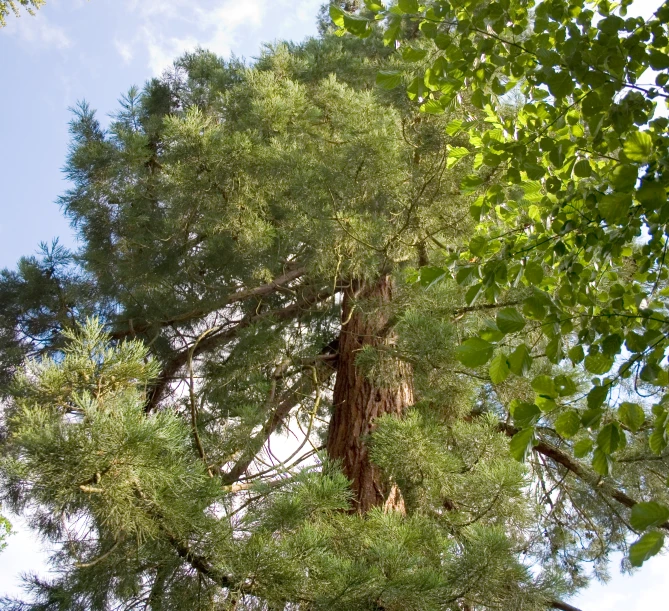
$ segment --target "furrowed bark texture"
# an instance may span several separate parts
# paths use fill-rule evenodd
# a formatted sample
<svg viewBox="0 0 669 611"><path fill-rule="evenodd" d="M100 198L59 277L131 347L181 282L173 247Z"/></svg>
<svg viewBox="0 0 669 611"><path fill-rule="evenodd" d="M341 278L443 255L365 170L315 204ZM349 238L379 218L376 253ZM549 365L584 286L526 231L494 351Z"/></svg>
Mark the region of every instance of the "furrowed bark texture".
<svg viewBox="0 0 669 611"><path fill-rule="evenodd" d="M402 415L413 402L412 372L408 364L397 361L394 382L384 386L374 385L356 365L355 360L360 350L366 346L381 347L393 344L395 337L389 329L389 305L392 299L393 285L391 276L383 276L376 283L355 282L344 292L342 308L342 327L339 340L339 353L333 399L333 413L328 430L327 451L330 458L341 460L344 472L351 481L354 495L353 510L363 514L373 507L383 505L386 510L404 510L402 497L397 488L388 486L378 468L372 464L369 457L368 436L373 431L375 419L385 414Z"/></svg>

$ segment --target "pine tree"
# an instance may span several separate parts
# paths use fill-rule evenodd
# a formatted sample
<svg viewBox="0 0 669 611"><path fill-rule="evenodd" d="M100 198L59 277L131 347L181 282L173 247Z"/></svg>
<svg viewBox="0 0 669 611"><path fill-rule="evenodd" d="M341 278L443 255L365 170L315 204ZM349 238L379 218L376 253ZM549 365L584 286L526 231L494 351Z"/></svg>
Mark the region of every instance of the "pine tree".
<svg viewBox="0 0 669 611"><path fill-rule="evenodd" d="M81 237L82 248L71 254L56 244L1 275L0 312L5 397L2 476L5 501L16 511L25 511L40 534L60 545L53 559L59 573L53 580L33 579L34 604L6 603L15 609L299 609L304 610L569 609L561 599L586 583L585 562L604 572L609 551L625 546L628 524L616 502L626 494L649 495L661 486L646 474L644 461L632 460L614 485L578 465L547 429L523 466L509 453L508 436L515 433L504 408L506 396L534 392L523 379L499 385L462 367L454 352L459 339L484 328L499 334L487 318L493 308L468 306L456 281L434 282L451 252L470 242L470 197L459 186L465 168L448 163L448 151L467 144L444 128L454 119L466 119L479 112L464 99L445 115L420 114L401 92L374 87L377 72L401 68L403 62L375 34L361 41L336 36L324 26L321 39L266 48L253 68L202 51L179 58L173 70L124 96L110 126L104 129L85 102L76 108L66 172L73 185L59 202ZM293 433L301 447L277 461L271 450ZM517 286L499 299L502 307L524 295ZM538 374L552 369L538 360L532 365Z"/></svg>

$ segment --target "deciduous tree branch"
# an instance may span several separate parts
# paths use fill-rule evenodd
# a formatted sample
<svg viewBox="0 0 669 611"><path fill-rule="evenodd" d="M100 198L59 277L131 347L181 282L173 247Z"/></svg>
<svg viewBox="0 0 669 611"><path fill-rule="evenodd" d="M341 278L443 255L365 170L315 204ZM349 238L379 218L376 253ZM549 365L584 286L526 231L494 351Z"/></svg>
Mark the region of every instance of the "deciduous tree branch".
<svg viewBox="0 0 669 611"><path fill-rule="evenodd" d="M597 473L574 459L566 453L549 443L544 441L539 441L533 448L534 451L543 455L566 468L584 482L588 484L595 490L600 493L609 497L628 508L631 508L639 502L628 495L624 491L620 490L604 479ZM511 437L519 431L514 427L504 423L500 423L500 428L506 435ZM665 530L669 530L669 521L659 526Z"/></svg>

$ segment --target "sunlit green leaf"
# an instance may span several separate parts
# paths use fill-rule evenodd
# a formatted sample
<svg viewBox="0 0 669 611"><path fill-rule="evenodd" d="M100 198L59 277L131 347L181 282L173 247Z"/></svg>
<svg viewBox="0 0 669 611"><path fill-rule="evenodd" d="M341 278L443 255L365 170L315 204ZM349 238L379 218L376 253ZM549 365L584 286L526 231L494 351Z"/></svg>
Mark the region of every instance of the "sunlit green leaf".
<svg viewBox="0 0 669 611"><path fill-rule="evenodd" d="M554 426L557 433L563 437L568 439L574 436L580 430L581 424L581 420L579 414L574 410L570 410L560 415L555 421Z"/></svg>
<svg viewBox="0 0 669 611"><path fill-rule="evenodd" d="M530 370L532 363L532 358L529 349L525 344L521 344L509 355L509 363L511 371L515 374L519 376L525 375Z"/></svg>
<svg viewBox="0 0 669 611"><path fill-rule="evenodd" d="M510 370L506 355L499 353L492 360L489 368L489 372L491 380L494 384L498 384L504 381L508 377Z"/></svg>
<svg viewBox="0 0 669 611"><path fill-rule="evenodd" d="M639 431L645 420L645 414L642 407L635 403L627 402L623 402L618 409L618 416L621 422L633 432Z"/></svg>
<svg viewBox="0 0 669 611"><path fill-rule="evenodd" d="M632 508L630 519L630 523L635 530L643 530L654 527L660 526L669 520L669 508L656 502L638 502Z"/></svg>
<svg viewBox="0 0 669 611"><path fill-rule="evenodd" d="M520 462L524 461L527 455L532 449L534 440L534 428L530 427L517 432L512 438L510 442L510 452L513 458L514 458Z"/></svg>
<svg viewBox="0 0 669 611"><path fill-rule="evenodd" d="M658 553L662 549L664 542L664 535L656 531L645 533L639 540L630 546L629 555L630 563L635 567L641 567L646 560Z"/></svg>
<svg viewBox="0 0 669 611"><path fill-rule="evenodd" d="M597 437L597 444L599 449L606 454L609 455L615 452L618 448L621 442L621 435L623 434L615 423L609 423L602 428Z"/></svg>
<svg viewBox="0 0 669 611"><path fill-rule="evenodd" d="M634 161L643 162L649 159L652 152L652 138L647 132L633 132L628 135L623 144L623 150L628 159Z"/></svg>
<svg viewBox="0 0 669 611"><path fill-rule="evenodd" d="M584 364L587 371L596 375L601 375L607 373L612 367L614 362L614 358L600 353L586 355Z"/></svg>
<svg viewBox="0 0 669 611"><path fill-rule="evenodd" d="M395 71L379 71L376 76L376 84L383 88L389 90L394 88L400 85L402 81L402 76L401 72Z"/></svg>
<svg viewBox="0 0 669 611"><path fill-rule="evenodd" d="M534 391L539 395L543 395L555 399L558 395L553 378L547 375L539 375L534 378L531 384Z"/></svg>
<svg viewBox="0 0 669 611"><path fill-rule="evenodd" d="M513 307L505 308L499 311L496 317L497 326L501 332L506 334L521 331L525 325L525 320L521 314Z"/></svg>
<svg viewBox="0 0 669 611"><path fill-rule="evenodd" d="M593 447L593 443L591 439L588 438L580 440L574 444L574 456L577 458L582 458L586 456L591 452Z"/></svg>
<svg viewBox="0 0 669 611"><path fill-rule="evenodd" d="M482 339L476 337L465 340L461 345L456 348L455 355L458 360L464 365L468 367L478 367L484 365L491 358L493 351L493 345Z"/></svg>

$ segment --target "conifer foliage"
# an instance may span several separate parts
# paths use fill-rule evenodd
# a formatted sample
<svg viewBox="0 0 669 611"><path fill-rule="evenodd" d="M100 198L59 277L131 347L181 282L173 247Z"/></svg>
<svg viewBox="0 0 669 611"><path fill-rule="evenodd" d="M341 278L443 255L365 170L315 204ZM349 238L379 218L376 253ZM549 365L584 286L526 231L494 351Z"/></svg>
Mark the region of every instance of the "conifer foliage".
<svg viewBox="0 0 669 611"><path fill-rule="evenodd" d="M324 19L320 39L266 48L253 67L202 51L184 56L161 78L128 92L108 128L84 102L75 109L66 172L73 185L59 202L81 237L81 248L72 254L55 244L0 276L1 353L4 397L1 470L3 502L26 515L37 532L55 544L53 578L34 577L30 602L6 601L7 608L57 610L152 609L380 610L571 609L562 599L587 583L586 564L604 572L610 551L623 549L640 516L627 510L640 498L664 499L665 460L646 461L644 440L630 439L614 478L605 479L573 456L577 451L550 426L535 426L534 392L554 401L585 381L519 349L488 372L477 370L493 355L492 343L526 325L513 306L530 294L525 286L509 287L492 303L473 303L462 277L448 278L452 254L472 249L471 191L461 188L462 177L479 169L466 155L468 140L452 124L487 116L468 92L438 113L424 113L400 90L385 87L393 74L412 69L414 56L395 53L374 30L361 39L340 35ZM644 504L662 526L662 505ZM507 403L520 395L526 399L509 417Z"/></svg>

